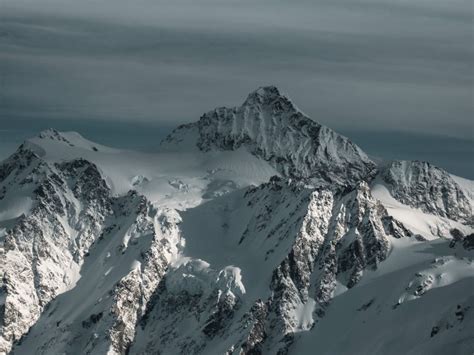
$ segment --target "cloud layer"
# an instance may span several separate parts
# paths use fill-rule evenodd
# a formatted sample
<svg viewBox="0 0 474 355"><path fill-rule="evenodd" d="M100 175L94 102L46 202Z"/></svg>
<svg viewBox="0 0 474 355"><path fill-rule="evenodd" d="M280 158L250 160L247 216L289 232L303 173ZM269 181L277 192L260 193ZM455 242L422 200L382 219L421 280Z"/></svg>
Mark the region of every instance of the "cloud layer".
<svg viewBox="0 0 474 355"><path fill-rule="evenodd" d="M5 0L0 15L0 120L53 118L66 120L81 117L98 120L176 123L194 121L204 112L216 106L240 104L248 92L261 85L275 84L292 97L298 106L314 119L337 129L401 130L473 138L473 62L472 5L470 1L408 0L317 0L311 1L267 0L135 1L111 0L61 1Z"/></svg>

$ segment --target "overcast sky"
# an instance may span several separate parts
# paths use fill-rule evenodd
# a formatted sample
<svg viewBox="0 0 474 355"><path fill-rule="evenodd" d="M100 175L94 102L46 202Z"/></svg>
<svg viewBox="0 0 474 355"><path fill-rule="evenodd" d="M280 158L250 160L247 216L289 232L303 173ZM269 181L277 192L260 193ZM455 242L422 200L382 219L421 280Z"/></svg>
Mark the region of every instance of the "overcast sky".
<svg viewBox="0 0 474 355"><path fill-rule="evenodd" d="M0 119L29 118L87 119L156 122L189 122L216 106L240 104L250 90L266 84L275 84L288 94L299 107L314 119L336 129L343 128L421 132L468 138L473 136L473 37L471 0L221 0L133 0L81 0L2 0L0 4Z"/></svg>

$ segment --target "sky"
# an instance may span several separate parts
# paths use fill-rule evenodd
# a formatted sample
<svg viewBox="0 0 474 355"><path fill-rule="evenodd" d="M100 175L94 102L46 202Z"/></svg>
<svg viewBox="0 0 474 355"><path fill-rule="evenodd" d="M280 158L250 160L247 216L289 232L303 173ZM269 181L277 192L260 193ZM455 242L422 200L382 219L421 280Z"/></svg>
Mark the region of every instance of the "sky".
<svg viewBox="0 0 474 355"><path fill-rule="evenodd" d="M311 118L355 139L363 147L373 147L374 154L397 154L394 150L407 151L403 158L425 159L419 148L407 149L429 140L435 143L424 146L435 162L448 153L446 164L457 158L454 171L474 179L473 163L465 158L473 152L474 136L473 78L474 70L473 6L471 0L270 0L112 0L1 0L0 5L0 139L13 145L34 128L52 124L58 127L79 127L104 141L107 134L119 127L137 127L137 135L157 126L157 137L179 123L194 121L215 106L238 106L250 91L264 85L277 85ZM152 147L154 139L150 136L146 144Z"/></svg>

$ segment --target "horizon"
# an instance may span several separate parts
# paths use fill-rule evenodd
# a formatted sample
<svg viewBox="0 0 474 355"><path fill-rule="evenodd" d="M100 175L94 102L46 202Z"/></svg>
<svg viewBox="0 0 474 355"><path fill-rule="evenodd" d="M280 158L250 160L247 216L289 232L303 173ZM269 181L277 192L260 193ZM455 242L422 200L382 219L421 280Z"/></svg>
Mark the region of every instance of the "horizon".
<svg viewBox="0 0 474 355"><path fill-rule="evenodd" d="M356 144L373 159L381 159L386 161L397 160L412 160L425 161L445 170L450 173L467 179L474 180L474 164L466 164L474 154L474 140L430 134L423 134L414 132L392 131L373 131L353 129L333 129L338 133L344 135ZM62 132L71 131L77 132L87 139L111 147L152 153L157 151L160 143L177 125L170 124L150 123L114 122L114 123L80 119L76 120L45 120L38 122L26 120L11 122L0 131L0 161L5 159L16 151L16 150L26 139L34 137L42 131L51 128ZM135 133L131 136L129 132L133 129Z"/></svg>

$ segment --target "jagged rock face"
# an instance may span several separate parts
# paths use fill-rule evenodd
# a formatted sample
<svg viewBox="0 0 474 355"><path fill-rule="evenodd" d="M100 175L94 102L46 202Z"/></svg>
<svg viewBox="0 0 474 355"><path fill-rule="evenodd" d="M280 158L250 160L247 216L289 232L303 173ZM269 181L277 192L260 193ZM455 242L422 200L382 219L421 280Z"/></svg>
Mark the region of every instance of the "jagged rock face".
<svg viewBox="0 0 474 355"><path fill-rule="evenodd" d="M263 87L250 94L242 106L233 108L221 107L205 114L196 124L186 125L179 128L168 137L164 144L169 144L180 140L190 132L195 131L198 136L196 144L203 151L209 151L214 149L235 150L242 147L248 149L251 153L268 161L284 175L289 177L310 178L318 182L327 182L347 185L369 176L375 167L374 163L352 142L328 128L317 123L306 116L294 106L292 102L274 87Z"/></svg>
<svg viewBox="0 0 474 355"><path fill-rule="evenodd" d="M228 336L228 331L232 318L241 305L245 291L239 269L231 266L226 267L221 270L212 269L208 263L198 259L192 259L186 261L178 267L171 270L167 274L157 289L153 299L148 306L147 314L142 320L138 333L135 345L131 349L131 354L147 354L163 352L194 353L200 353L206 347L206 343L224 336ZM183 331L182 324L186 324L187 331Z"/></svg>
<svg viewBox="0 0 474 355"><path fill-rule="evenodd" d="M82 159L52 165L44 161L26 147L22 147L0 167L2 187L6 198L22 190L31 191L33 200L31 209L14 220L3 239L3 251L1 256L2 294L0 352L8 352L14 342L18 341L40 317L42 313L57 296L75 286L84 259L89 256L94 244L115 228L119 229L129 223L127 219L134 221L135 228L131 232L134 236L155 235L155 223L147 217L151 207L145 199L133 193L121 198L111 197L109 188L95 165ZM117 306L111 311L114 321L110 331L110 342L117 353L122 353L132 340L134 333L133 314L137 314L137 309L127 310L126 305L139 306L139 300L145 303L166 268L168 261L163 255L172 241L165 238L142 253L143 265L140 275L142 279L132 276L123 279L115 288ZM131 291L131 286L127 282L138 283L139 296ZM124 289L133 293L128 297ZM44 353L50 353L46 348Z"/></svg>
<svg viewBox="0 0 474 355"><path fill-rule="evenodd" d="M395 228L387 228L387 219L388 215L384 207L376 200L372 196L366 183L361 183L357 189L349 195L340 207L336 220L340 224L336 228L336 251L338 262L338 273L340 274L341 280L346 279L344 283L348 288L352 287L359 281L361 276L365 269L375 269L378 264L385 259L388 254L390 244L386 236L400 237L400 235L391 233ZM344 221L349 228L343 236L339 237L338 232L343 231Z"/></svg>
<svg viewBox="0 0 474 355"><path fill-rule="evenodd" d="M360 280L365 269L376 269L377 265L387 257L390 247L387 233L383 225L383 218L387 215L385 209L371 196L367 184L361 184L356 190L342 197L327 191L312 191L307 213L290 252L274 272L270 288L274 291L267 303L269 313L277 315L267 319L266 329L272 329L273 334L267 334L265 341L259 342L257 347L265 349L263 343L266 343L267 351L275 351L279 353L286 353L293 341L293 334L298 331L310 329L314 323L314 319L304 322L297 318L298 310L307 307L313 308L314 318L324 317L324 310L330 303L338 283L350 289Z"/></svg>
<svg viewBox="0 0 474 355"><path fill-rule="evenodd" d="M269 184L248 190L239 203L254 211L247 221L242 221L246 226L240 234L233 237L236 249L257 243L261 245L258 251L250 252L261 256L262 268L269 268L264 264L275 265L268 270L269 284L263 286L255 301L255 285L246 284L245 272L230 265L219 271L202 261L192 259L167 274L158 288L139 329L135 344L131 347L131 353L144 354L164 352L206 353L212 351L213 339L218 338L222 351L230 354L285 353L291 346L296 332L309 330L317 319L324 316L324 310L330 303L338 283L350 288L356 284L367 268L374 269L388 254L390 245L383 219L386 215L385 209L371 197L367 184L360 185L356 190L342 195L328 190L311 190L298 183L289 183L285 180L274 179ZM275 221L272 216L284 214L289 219L282 221ZM312 315L308 317L300 317L303 310ZM233 229L232 221L223 228ZM290 209L290 214L281 212Z"/></svg>
<svg viewBox="0 0 474 355"><path fill-rule="evenodd" d="M140 267L133 270L119 281L113 291L114 299L110 308L114 326L107 330L111 345L108 352L119 354L128 353L134 339L138 322L145 315L146 307L151 301L155 291L166 272L170 263L175 257L179 251L180 241L179 231L177 225L180 221L179 217L171 211L155 211L148 203L139 216L136 223L137 228L133 230L133 234L143 235L151 234L153 238L147 250L140 253ZM150 214L155 217L150 218Z"/></svg>
<svg viewBox="0 0 474 355"><path fill-rule="evenodd" d="M456 229L452 229L451 232L452 238L450 243L450 247L453 248L457 246L458 245L462 245L464 249L469 250L474 250L474 233L469 234L467 235L463 235L463 233Z"/></svg>
<svg viewBox="0 0 474 355"><path fill-rule="evenodd" d="M185 263L169 271L158 288L138 331L136 342L131 349L131 353L147 354L159 351L165 353L206 353L219 350L212 349L212 344L218 343L224 354L234 344L244 343L249 333L246 323L249 327L254 316L248 313L253 301L248 298L245 284L239 268L231 263L218 269L199 259L186 259ZM247 220L236 219L240 222L239 232L231 238L236 247L243 252L263 243L265 246L253 251L264 267L267 262L271 265L276 254L285 255L286 246L291 244L294 237L292 232L301 221L304 215L304 207L308 202L310 190L275 179L271 183L239 193L238 203L241 210L248 210ZM232 221L221 223L221 218L216 218L202 223L214 223L225 232L237 227ZM220 198L220 203L233 205L233 196ZM284 211L285 220L274 220L272 216ZM233 211L226 206L215 206L226 214ZM262 284L265 294L269 292L269 285ZM188 231L185 227L182 234L185 239ZM186 246L182 253L188 256ZM207 241L196 241L207 245ZM194 244L191 239L185 243ZM225 221L229 216L221 216ZM182 217L187 220L186 214Z"/></svg>
<svg viewBox="0 0 474 355"><path fill-rule="evenodd" d="M382 179L388 184L392 196L403 203L420 209L426 212L469 224L473 225L473 216L472 205L466 193L447 172L432 165L430 163L417 161L394 161L381 172Z"/></svg>
<svg viewBox="0 0 474 355"><path fill-rule="evenodd" d="M11 181L18 179L18 175L25 171L26 168L31 169L38 164L37 156L31 151L26 149L23 145L18 148L17 152L3 162L2 161L0 172L0 179L6 192L6 185L9 183L5 180L9 177L11 177ZM12 175L13 171L16 173Z"/></svg>
<svg viewBox="0 0 474 355"><path fill-rule="evenodd" d="M39 354L65 353L104 354L127 354L134 339L138 322L144 316L146 308L168 267L178 253L180 238L177 226L180 220L174 211L166 210L157 210L142 196L132 193L114 201L113 208L122 223L114 223L104 230L99 239L90 250L90 255L84 260L81 270L82 277L74 288L53 300L29 332L28 336L14 349L15 353L22 354L28 353L28 349L34 349ZM70 341L73 334L74 341Z"/></svg>
<svg viewBox="0 0 474 355"><path fill-rule="evenodd" d="M102 227L105 219L112 212L107 187L93 164L80 160L55 166L51 166L40 159L32 152L21 148L0 170L4 172L3 185L6 189L6 194L17 193L19 187L32 190L34 201L28 214L20 216L7 233L3 242L4 252L2 256L2 281L5 294L3 308L1 350L8 351L12 343L18 340L38 318L42 310L55 296L73 286L78 274L80 262Z"/></svg>

